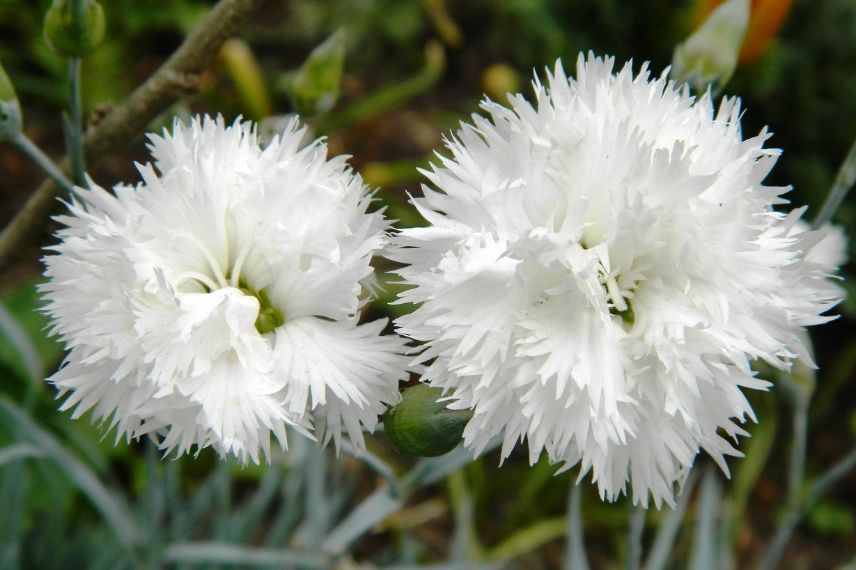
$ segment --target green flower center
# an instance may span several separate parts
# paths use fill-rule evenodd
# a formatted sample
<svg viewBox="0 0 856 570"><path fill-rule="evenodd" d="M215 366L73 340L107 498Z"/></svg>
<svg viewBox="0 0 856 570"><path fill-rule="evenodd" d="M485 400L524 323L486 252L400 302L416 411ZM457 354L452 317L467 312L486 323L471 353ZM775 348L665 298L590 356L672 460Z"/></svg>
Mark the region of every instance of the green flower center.
<svg viewBox="0 0 856 570"><path fill-rule="evenodd" d="M261 334L272 332L278 327L285 323L285 317L283 312L278 308L272 304L265 289L255 291L245 280L241 279L238 284L239 290L246 295L254 297L259 301L259 312L255 324L257 331Z"/></svg>

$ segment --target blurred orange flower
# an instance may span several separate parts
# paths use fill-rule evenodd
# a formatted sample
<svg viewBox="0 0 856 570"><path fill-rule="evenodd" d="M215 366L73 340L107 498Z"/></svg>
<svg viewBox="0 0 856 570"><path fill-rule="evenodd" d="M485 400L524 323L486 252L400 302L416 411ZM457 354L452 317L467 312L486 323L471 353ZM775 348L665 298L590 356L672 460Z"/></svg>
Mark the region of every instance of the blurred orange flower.
<svg viewBox="0 0 856 570"><path fill-rule="evenodd" d="M784 22L791 8L793 0L751 0L751 12L749 26L739 56L739 64L743 65L751 63L761 55ZM723 0L698 0L694 18L695 27L700 26L708 16Z"/></svg>

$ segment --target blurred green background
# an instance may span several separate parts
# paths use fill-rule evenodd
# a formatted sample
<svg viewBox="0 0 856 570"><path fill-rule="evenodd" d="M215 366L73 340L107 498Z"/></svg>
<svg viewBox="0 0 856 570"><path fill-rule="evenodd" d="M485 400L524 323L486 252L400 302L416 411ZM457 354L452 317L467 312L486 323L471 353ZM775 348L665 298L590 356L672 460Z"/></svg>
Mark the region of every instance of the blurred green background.
<svg viewBox="0 0 856 570"><path fill-rule="evenodd" d="M237 566L285 566L284 550L317 553L346 514L383 484L384 474L349 456L318 452L294 435L290 452L277 456L272 467L241 467L205 449L195 457L163 460L147 441L114 444L114 435L58 412L53 390L41 381L61 361L61 347L46 337L34 289L40 273L40 248L51 242L51 227L0 276L0 561L3 568L198 567L199 553L176 545L212 540L221 546L221 562L240 561ZM331 153L347 153L400 225L420 224L404 193L420 191L417 167L426 164L445 136L477 109L483 93L501 101L508 90L530 93L530 76L562 57L569 72L581 49L651 64L656 75L670 63L674 46L685 38L716 2L648 0L326 0L269 0L205 73L200 92L182 100L150 126L159 129L175 115L206 112L257 119L293 111L287 80L314 48L341 27L346 31L346 55L339 102L328 112L309 119L317 134L327 135ZM574 472L553 477L557 467L542 461L529 468L525 452L516 453L500 468L496 451L409 495L402 506L364 537L349 542L344 557L293 559L293 567L366 567L453 562L464 568L494 561L511 568L561 568L565 537L567 496ZM770 144L785 151L767 183L795 186L790 199L817 211L856 133L856 0L769 0L752 2L756 19L784 17L784 23L769 39L753 39L758 54L741 63L725 92L744 99L744 133L753 134L767 124L774 134ZM93 121L123 99L168 57L213 1L102 0L109 22L106 42L83 63L83 104ZM788 390L750 395L760 421L740 446L748 458L731 461L733 479L723 484L727 533L736 567L750 569L772 536L784 500L792 424ZM47 49L40 30L47 1L3 0L0 4L0 57L22 100L27 134L55 158L63 154L60 114L67 107L66 62ZM820 368L810 414L807 476L810 481L854 446L856 401L853 370L856 359L856 289L849 296L837 321L812 331ZM836 568L856 557L856 474L852 473L809 512L788 548L782 568ZM587 481L583 485L583 517L592 568L620 568L626 551L627 501L604 505ZM10 146L0 146L0 223L7 223L41 179L39 172ZM132 161L146 160L143 137L102 159L90 174L103 186L136 179ZM693 498L669 567L685 568L693 559L693 525L698 499ZM405 473L416 460L398 456L381 434L368 443L373 454L396 473ZM835 218L851 236L856 232L856 200L847 199ZM368 308L372 318L408 309L388 304L397 289L390 283L382 300ZM646 545L666 513L650 510ZM228 550L236 543L256 550Z"/></svg>

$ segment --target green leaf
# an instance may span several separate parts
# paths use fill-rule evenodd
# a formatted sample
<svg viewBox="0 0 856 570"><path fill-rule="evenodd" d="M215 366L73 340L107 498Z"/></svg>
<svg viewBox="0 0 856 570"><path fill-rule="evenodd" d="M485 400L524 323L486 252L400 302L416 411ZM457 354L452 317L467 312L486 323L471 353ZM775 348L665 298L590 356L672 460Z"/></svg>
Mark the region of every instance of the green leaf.
<svg viewBox="0 0 856 570"><path fill-rule="evenodd" d="M0 545L7 545L11 546L5 554L14 560L18 555L18 544L22 530L25 497L27 493L28 479L25 464L16 461L0 470L0 499L2 506L0 510ZM1 568L14 568L19 566L7 566L5 558L0 561L4 564Z"/></svg>
<svg viewBox="0 0 856 570"><path fill-rule="evenodd" d="M532 551L554 540L565 537L566 523L565 517L556 517L539 521L515 533L503 541L488 553L487 558L491 560L506 560L516 558Z"/></svg>
<svg viewBox="0 0 856 570"><path fill-rule="evenodd" d="M35 447L45 454L46 459L51 460L78 488L88 498L110 526L118 539L126 546L134 545L140 538L137 526L130 514L130 510L119 495L110 492L90 469L72 454L48 432L43 429L23 410L7 399L1 399L0 404L0 412L14 428L20 438L28 441Z"/></svg>
<svg viewBox="0 0 856 570"><path fill-rule="evenodd" d="M0 466L4 465L23 458L43 457L44 455L41 451L27 444L14 444L0 449Z"/></svg>
<svg viewBox="0 0 856 570"><path fill-rule="evenodd" d="M847 536L852 534L856 525L856 520L853 514L849 508L827 501L821 501L814 506L807 514L807 521L814 530L820 534L829 535Z"/></svg>
<svg viewBox="0 0 856 570"><path fill-rule="evenodd" d="M37 351L30 337L13 315L2 305L0 305L0 338L5 341L0 348L0 358L5 362L19 375L32 381L40 381L43 376L43 367Z"/></svg>
<svg viewBox="0 0 856 570"><path fill-rule="evenodd" d="M446 64L445 53L441 45L435 42L431 42L426 46L425 53L426 61L424 67L414 75L398 83L383 88L354 102L339 112L327 116L318 121L316 125L318 131L325 132L336 130L361 121L377 116L403 104L417 95L425 91L436 83L441 76Z"/></svg>
<svg viewBox="0 0 856 570"><path fill-rule="evenodd" d="M403 503L402 499L393 496L388 488L384 487L376 491L362 502L338 525L329 534L320 547L325 553L338 554L346 551L350 544L381 521L394 512L401 508Z"/></svg>
<svg viewBox="0 0 856 570"><path fill-rule="evenodd" d="M459 447L443 457L421 459L402 480L402 488L407 492L437 482L450 473L472 462L474 453L466 447ZM498 436L490 441L481 452L485 453L492 450L501 444L502 438Z"/></svg>
<svg viewBox="0 0 856 570"><path fill-rule="evenodd" d="M208 564L228 564L244 566L272 566L281 567L298 566L308 568L329 568L330 562L320 556L287 549L277 549L255 548L223 542L189 542L173 544L168 547L164 554L165 561L175 563Z"/></svg>
<svg viewBox="0 0 856 570"><path fill-rule="evenodd" d="M14 289L5 293L0 301L0 362L4 363L22 377L40 381L44 378L45 373L58 361L62 353L62 346L45 332L49 323L48 318L39 310L40 300L37 288L39 281L29 280L20 284Z"/></svg>
<svg viewBox="0 0 856 570"><path fill-rule="evenodd" d="M698 469L691 473L682 490L675 509L668 510L652 544L647 558L644 565L644 570L663 570L667 564L676 538L680 530L689 502L698 479Z"/></svg>

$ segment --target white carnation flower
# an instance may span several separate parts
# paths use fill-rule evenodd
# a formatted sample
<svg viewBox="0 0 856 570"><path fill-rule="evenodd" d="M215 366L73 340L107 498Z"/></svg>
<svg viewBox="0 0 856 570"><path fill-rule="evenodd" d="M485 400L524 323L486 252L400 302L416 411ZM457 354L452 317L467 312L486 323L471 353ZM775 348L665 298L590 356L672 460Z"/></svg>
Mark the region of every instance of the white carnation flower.
<svg viewBox="0 0 856 570"><path fill-rule="evenodd" d="M536 81L536 106L515 95L509 109L487 100L482 106L490 118L475 115L447 144L452 156L425 174L434 185L412 201L431 226L401 230L390 257L409 265L399 272L412 286L400 299L421 306L397 321L401 333L425 343L423 380L446 390L452 408L475 412L464 432L465 443L479 453L493 436L504 433L503 457L526 438L532 463L546 450L550 459L592 473L602 496L614 500L631 481L634 502L672 503L675 482L682 483L701 448L727 472L724 456L740 454L724 436L747 435L738 423L755 417L741 389L767 389L749 366L757 358L780 368L809 353L800 341L801 328L831 319L821 314L839 301L838 289L826 280L835 268L808 257L824 232L792 230L804 210L778 211L787 188L762 186L780 151L763 147L769 133L742 140L737 99L725 99L717 112L708 96L696 100L664 76L652 80L645 65L635 77L629 64L615 74L613 58L579 57L576 80L567 78L559 62L544 87Z"/></svg>
<svg viewBox="0 0 856 570"><path fill-rule="evenodd" d="M150 433L161 437L161 448L179 453L211 445L221 453L258 462L260 449L269 457L271 432L285 446L287 424L307 432L313 428L324 443L333 438L338 446L343 431L358 446L363 446L362 429L373 429L387 404L398 401L398 383L403 374L402 340L381 334L385 321L357 325L362 286L373 278L369 259L384 244L385 221L380 213L366 213L370 198L360 177L347 166L344 157L326 158L326 145L319 140L302 147L305 130L295 121L263 149L250 122L225 126L223 120L205 117L185 125L177 121L171 134L149 137L154 164L138 167L144 181L136 186L115 186L113 195L101 188L79 189L58 235L62 240L45 259L49 281L42 287L54 328L70 351L62 368L49 379L67 397L62 408L74 408L75 418L89 410L130 438Z"/></svg>

